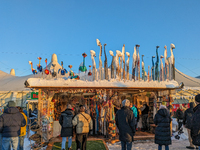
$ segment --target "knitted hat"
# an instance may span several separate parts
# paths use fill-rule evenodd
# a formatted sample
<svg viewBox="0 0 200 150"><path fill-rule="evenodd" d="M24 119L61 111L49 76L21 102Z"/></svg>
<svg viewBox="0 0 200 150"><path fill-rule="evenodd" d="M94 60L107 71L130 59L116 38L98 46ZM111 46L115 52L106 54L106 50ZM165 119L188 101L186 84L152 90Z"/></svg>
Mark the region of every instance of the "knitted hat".
<svg viewBox="0 0 200 150"><path fill-rule="evenodd" d="M7 107L16 107L16 103L13 101L9 101L7 105Z"/></svg>
<svg viewBox="0 0 200 150"><path fill-rule="evenodd" d="M160 105L159 109L166 109L166 106L164 105Z"/></svg>
<svg viewBox="0 0 200 150"><path fill-rule="evenodd" d="M130 105L130 101L128 99L124 99L122 102L122 106L126 106L129 107Z"/></svg>
<svg viewBox="0 0 200 150"><path fill-rule="evenodd" d="M67 107L67 109L72 109L72 108L71 104L68 104Z"/></svg>
<svg viewBox="0 0 200 150"><path fill-rule="evenodd" d="M195 101L200 103L200 94L199 94L195 96Z"/></svg>

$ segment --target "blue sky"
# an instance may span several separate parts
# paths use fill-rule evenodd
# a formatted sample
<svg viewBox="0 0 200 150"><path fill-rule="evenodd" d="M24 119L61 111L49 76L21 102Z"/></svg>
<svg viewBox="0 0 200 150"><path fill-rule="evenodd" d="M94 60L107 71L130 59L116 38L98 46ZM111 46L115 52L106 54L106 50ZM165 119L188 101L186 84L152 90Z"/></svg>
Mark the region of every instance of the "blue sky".
<svg viewBox="0 0 200 150"><path fill-rule="evenodd" d="M45 66L45 57L50 61L53 53L57 53L59 62L63 61L64 67L68 69L69 64L73 65L73 70L78 72L78 67L82 61L82 56L81 54L85 52L88 56L86 58L86 66L91 65L90 50L95 50L99 55L99 48L96 44L96 37L100 40L102 44L107 43L106 49L109 65L111 61L111 57L108 52L110 50L117 51L122 49L123 44L125 44L125 51L131 52L131 58L135 44L140 44L140 55L144 54L146 72L149 64L151 67L151 56L155 55L156 46L160 45L159 55L164 55L164 46L168 45L168 56L170 56L170 44L174 43L176 47L174 51L176 68L188 75L195 77L200 75L200 60L199 56L200 46L199 42L200 36L200 0L169 0L165 1L157 0L56 0L0 0L0 70L9 73L11 68L14 68L17 76L22 76L31 74L31 68L27 61L32 61L35 69L38 62L37 57L42 57L42 65ZM98 56L96 60L98 68ZM103 55L102 60L105 60Z"/></svg>

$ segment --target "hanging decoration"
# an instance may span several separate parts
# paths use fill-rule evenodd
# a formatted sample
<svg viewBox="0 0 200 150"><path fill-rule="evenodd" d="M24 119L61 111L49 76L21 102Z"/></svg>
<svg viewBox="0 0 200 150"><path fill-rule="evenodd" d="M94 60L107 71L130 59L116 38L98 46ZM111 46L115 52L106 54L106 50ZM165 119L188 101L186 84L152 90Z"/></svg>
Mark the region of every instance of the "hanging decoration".
<svg viewBox="0 0 200 150"><path fill-rule="evenodd" d="M41 65L41 59L43 58L39 57L38 56L39 62L39 64L37 64L37 68L40 73L41 71L42 73L43 69Z"/></svg>
<svg viewBox="0 0 200 150"><path fill-rule="evenodd" d="M33 68L33 64L32 61L29 61L29 63L31 66L32 73L35 75L36 73L37 75L37 70Z"/></svg>
<svg viewBox="0 0 200 150"><path fill-rule="evenodd" d="M91 69L91 65L89 65L89 69L88 76L91 76L92 74Z"/></svg>
<svg viewBox="0 0 200 150"><path fill-rule="evenodd" d="M45 60L46 65L46 69L44 71L45 74L48 75L49 75L49 71L47 67L47 57Z"/></svg>
<svg viewBox="0 0 200 150"><path fill-rule="evenodd" d="M87 54L85 53L82 54L83 58L83 61L79 67L79 71L84 72L88 71L87 70L86 66L85 65L85 57L87 57Z"/></svg>
<svg viewBox="0 0 200 150"><path fill-rule="evenodd" d="M69 72L65 69L63 67L63 61L61 61L61 63L62 69L61 67L58 71L58 75L60 71L61 75L64 75Z"/></svg>

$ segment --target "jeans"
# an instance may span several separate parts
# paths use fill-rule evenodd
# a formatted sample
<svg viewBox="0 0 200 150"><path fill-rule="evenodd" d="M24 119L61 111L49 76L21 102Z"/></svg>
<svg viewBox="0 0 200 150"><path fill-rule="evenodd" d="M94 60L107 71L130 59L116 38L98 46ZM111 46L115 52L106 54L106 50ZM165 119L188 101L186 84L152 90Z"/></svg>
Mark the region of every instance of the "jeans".
<svg viewBox="0 0 200 150"><path fill-rule="evenodd" d="M24 140L25 136L19 136L19 141L17 150L24 150Z"/></svg>
<svg viewBox="0 0 200 150"><path fill-rule="evenodd" d="M162 145L158 145L158 150L162 150ZM169 146L167 145L165 145L165 150L169 150Z"/></svg>
<svg viewBox="0 0 200 150"><path fill-rule="evenodd" d="M0 150L2 150L2 134L0 132Z"/></svg>
<svg viewBox="0 0 200 150"><path fill-rule="evenodd" d="M76 149L86 150L86 148L87 138L88 134L76 134L76 142L77 148Z"/></svg>
<svg viewBox="0 0 200 150"><path fill-rule="evenodd" d="M18 142L19 138L17 137L3 137L2 140L2 149L5 150L10 150L10 142L11 144L11 145L13 149L13 150L17 150L18 144L19 140Z"/></svg>
<svg viewBox="0 0 200 150"><path fill-rule="evenodd" d="M62 137L62 149L65 149L65 146L67 137ZM72 142L72 136L68 137L68 148L71 148Z"/></svg>
<svg viewBox="0 0 200 150"><path fill-rule="evenodd" d="M125 142L121 141L122 150L131 150L132 146L132 142Z"/></svg>

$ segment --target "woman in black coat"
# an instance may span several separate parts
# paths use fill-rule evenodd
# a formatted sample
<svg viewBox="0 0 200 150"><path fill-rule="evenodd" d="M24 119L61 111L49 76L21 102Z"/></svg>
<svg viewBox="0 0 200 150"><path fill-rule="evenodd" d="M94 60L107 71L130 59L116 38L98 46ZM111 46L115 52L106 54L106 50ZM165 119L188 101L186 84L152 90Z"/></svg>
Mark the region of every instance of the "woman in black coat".
<svg viewBox="0 0 200 150"><path fill-rule="evenodd" d="M165 150L169 150L169 146L167 146L171 144L171 138L170 125L171 119L170 114L166 107L167 106L161 105L160 108L154 118L154 122L157 126L155 130L155 144L158 144L158 150L162 150L162 145L165 145Z"/></svg>
<svg viewBox="0 0 200 150"><path fill-rule="evenodd" d="M62 145L62 150L65 150L66 139L68 136L68 149L70 150L71 148L72 143L73 129L72 120L74 116L74 113L70 104L69 105L68 103L67 108L66 110L62 112L60 117L59 122L62 127L61 129Z"/></svg>

